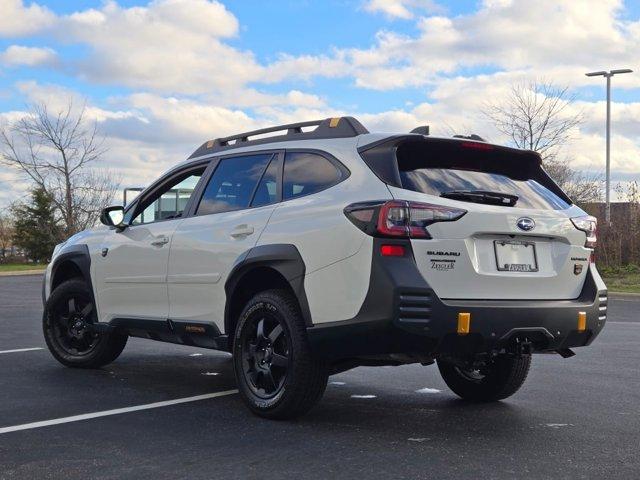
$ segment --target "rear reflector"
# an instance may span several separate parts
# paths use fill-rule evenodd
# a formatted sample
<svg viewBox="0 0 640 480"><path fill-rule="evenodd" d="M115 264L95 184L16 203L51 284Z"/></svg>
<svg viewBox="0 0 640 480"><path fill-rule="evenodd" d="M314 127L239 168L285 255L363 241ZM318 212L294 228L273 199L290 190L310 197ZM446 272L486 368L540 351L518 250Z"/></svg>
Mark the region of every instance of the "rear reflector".
<svg viewBox="0 0 640 480"><path fill-rule="evenodd" d="M458 314L457 333L460 335L465 335L470 333L471 313L465 312L461 312Z"/></svg>
<svg viewBox="0 0 640 480"><path fill-rule="evenodd" d="M404 256L405 252L404 246L400 245L382 245L380 250L381 256Z"/></svg>
<svg viewBox="0 0 640 480"><path fill-rule="evenodd" d="M582 332L586 331L586 323L587 317L586 312L579 312L578 315L578 324L577 328L578 332Z"/></svg>

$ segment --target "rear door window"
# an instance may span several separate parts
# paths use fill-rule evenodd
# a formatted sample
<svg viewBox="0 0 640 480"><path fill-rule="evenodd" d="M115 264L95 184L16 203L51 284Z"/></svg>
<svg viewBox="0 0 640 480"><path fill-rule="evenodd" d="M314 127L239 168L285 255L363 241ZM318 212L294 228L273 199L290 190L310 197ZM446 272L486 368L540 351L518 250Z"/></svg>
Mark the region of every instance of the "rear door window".
<svg viewBox="0 0 640 480"><path fill-rule="evenodd" d="M278 200L277 193L277 179L279 168L278 155L274 155L262 177L255 191L251 205L253 207L268 205L274 203Z"/></svg>
<svg viewBox="0 0 640 480"><path fill-rule="evenodd" d="M222 159L216 168L207 185L197 208L196 215L219 213L247 208L251 201L254 191L273 155L271 153L226 158Z"/></svg>
<svg viewBox="0 0 640 480"><path fill-rule="evenodd" d="M571 204L543 170L532 154L517 154L507 149L494 148L490 145L459 142L436 143L420 142L399 146L396 155L402 188L423 193L466 201L501 204L494 199L503 196L505 205L530 209L567 209ZM498 196L492 199L493 193Z"/></svg>

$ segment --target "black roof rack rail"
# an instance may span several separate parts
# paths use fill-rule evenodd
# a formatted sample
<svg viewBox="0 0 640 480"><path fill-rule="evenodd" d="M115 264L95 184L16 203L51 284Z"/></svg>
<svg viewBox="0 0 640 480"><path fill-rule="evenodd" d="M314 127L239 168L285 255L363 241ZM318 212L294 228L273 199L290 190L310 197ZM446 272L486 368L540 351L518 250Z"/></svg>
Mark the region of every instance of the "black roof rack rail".
<svg viewBox="0 0 640 480"><path fill-rule="evenodd" d="M345 117L337 117L270 127L212 140L206 142L195 151L189 158L193 158L233 148L245 146L262 144L293 140L303 140L353 137L370 132L354 117ZM251 140L251 137L279 131L287 131L284 134ZM311 131L303 132L304 127L317 127Z"/></svg>

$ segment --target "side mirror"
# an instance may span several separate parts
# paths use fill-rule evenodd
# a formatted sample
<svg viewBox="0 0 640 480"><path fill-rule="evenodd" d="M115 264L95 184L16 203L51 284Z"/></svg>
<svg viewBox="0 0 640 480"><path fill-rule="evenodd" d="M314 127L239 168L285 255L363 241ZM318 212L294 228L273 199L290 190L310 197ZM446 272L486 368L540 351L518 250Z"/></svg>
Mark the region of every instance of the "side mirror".
<svg viewBox="0 0 640 480"><path fill-rule="evenodd" d="M122 228L127 226L123 224L124 216L124 206L110 206L103 209L101 213L100 218L101 223L109 227Z"/></svg>

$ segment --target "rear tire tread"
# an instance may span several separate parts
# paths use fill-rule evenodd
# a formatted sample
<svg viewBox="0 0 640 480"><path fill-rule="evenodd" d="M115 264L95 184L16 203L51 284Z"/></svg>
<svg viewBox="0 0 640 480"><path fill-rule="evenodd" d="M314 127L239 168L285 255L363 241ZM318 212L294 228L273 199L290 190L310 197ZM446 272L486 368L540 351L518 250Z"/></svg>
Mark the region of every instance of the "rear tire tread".
<svg viewBox="0 0 640 480"><path fill-rule="evenodd" d="M244 381L235 361L236 376L243 399L254 413L267 418L283 420L296 418L308 412L321 398L326 388L328 376L328 369L324 364L313 357L307 338L306 330L298 304L296 300L289 291L282 289L272 289L257 294L245 306L240 316L235 334L235 340L239 339L239 328L243 323L244 317L247 311L252 305L261 301L269 302L276 306L286 323L289 330L292 353L295 348L298 354L290 366L288 374L294 376L293 381L287 383L287 390L277 405L267 408L263 408L256 404L244 391L240 382ZM234 345L234 356L239 354Z"/></svg>

